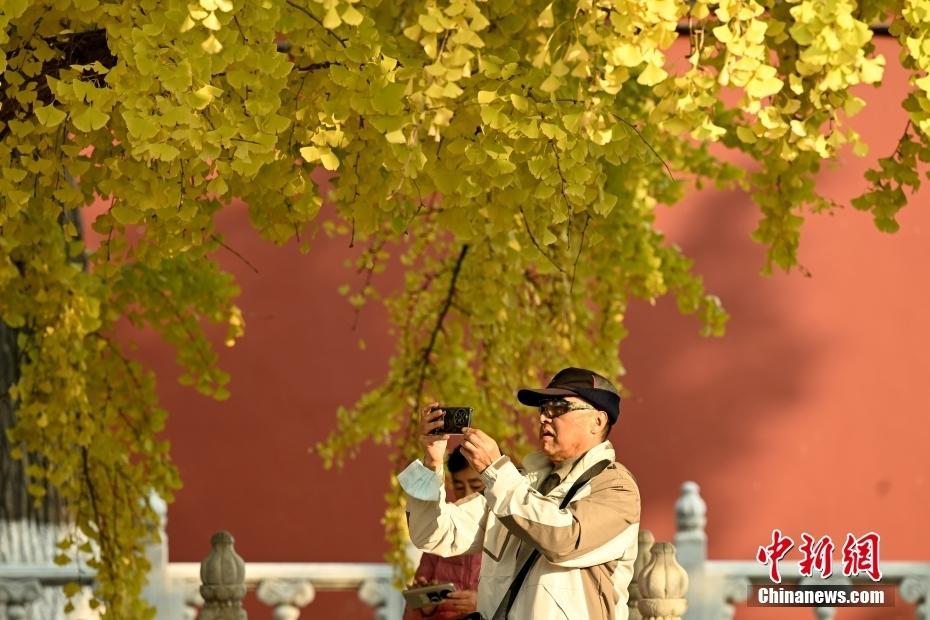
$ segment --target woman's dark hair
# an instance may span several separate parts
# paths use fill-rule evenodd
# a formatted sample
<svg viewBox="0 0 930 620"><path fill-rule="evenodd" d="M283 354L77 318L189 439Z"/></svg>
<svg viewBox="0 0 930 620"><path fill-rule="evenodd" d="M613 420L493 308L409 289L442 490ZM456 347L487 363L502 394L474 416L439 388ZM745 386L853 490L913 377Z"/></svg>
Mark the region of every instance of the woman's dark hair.
<svg viewBox="0 0 930 620"><path fill-rule="evenodd" d="M457 446L450 454L447 460L447 468L450 473L456 473L465 469L470 466L461 451L461 446Z"/></svg>

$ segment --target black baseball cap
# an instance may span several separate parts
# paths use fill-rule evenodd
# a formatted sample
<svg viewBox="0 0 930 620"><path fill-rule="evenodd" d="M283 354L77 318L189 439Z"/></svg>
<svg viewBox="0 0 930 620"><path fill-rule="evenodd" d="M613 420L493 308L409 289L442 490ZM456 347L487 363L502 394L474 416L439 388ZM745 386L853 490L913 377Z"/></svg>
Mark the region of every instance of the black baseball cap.
<svg viewBox="0 0 930 620"><path fill-rule="evenodd" d="M620 411L620 396L614 385L607 379L598 373L585 369L570 367L558 372L551 380L546 388L532 389L525 388L518 391L517 398L522 404L535 407L541 405L545 402L558 397L573 396L580 398L607 414L610 425L616 424Z"/></svg>

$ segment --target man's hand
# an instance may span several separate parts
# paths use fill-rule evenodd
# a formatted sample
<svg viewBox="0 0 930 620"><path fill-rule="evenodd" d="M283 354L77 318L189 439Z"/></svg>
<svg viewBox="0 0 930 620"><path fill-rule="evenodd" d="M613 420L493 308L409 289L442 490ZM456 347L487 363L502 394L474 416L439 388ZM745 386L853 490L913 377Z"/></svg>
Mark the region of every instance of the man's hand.
<svg viewBox="0 0 930 620"><path fill-rule="evenodd" d="M477 609L477 592L473 590L464 590L450 593L442 605L442 609L456 612L462 614L474 613Z"/></svg>
<svg viewBox="0 0 930 620"><path fill-rule="evenodd" d="M471 466L476 472L481 473L491 464L498 459L501 455L500 449L495 441L482 431L478 429L466 427L463 431L463 441L461 445L462 453Z"/></svg>
<svg viewBox="0 0 930 620"><path fill-rule="evenodd" d="M432 430L443 427L443 411L438 408L438 402L425 406L421 412L418 437L425 452L423 462L425 466L431 469L436 469L443 464L449 435L433 435L429 434Z"/></svg>

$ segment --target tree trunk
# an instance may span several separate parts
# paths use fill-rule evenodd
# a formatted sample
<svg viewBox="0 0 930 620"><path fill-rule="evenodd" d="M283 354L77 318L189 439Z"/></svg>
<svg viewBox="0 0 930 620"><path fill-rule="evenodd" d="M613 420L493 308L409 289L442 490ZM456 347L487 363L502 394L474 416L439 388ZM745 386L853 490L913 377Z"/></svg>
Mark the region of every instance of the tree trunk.
<svg viewBox="0 0 930 620"><path fill-rule="evenodd" d="M9 442L6 432L15 422L15 404L9 394L10 388L17 382L19 375L19 351L16 343L18 331L10 328L0 321L0 521L14 522L23 520L39 524L52 523L61 523L65 517L64 507L58 495L48 486L47 481L40 481L46 485L46 495L38 502L28 494L25 468L30 463L41 463L41 459L33 454L26 454L22 460L13 460L10 455L12 447Z"/></svg>
<svg viewBox="0 0 930 620"><path fill-rule="evenodd" d="M21 330L11 328L0 320L0 564L32 564L46 566L52 565L55 557L59 552L56 545L63 535L71 533L65 503L46 480L28 480L25 468L31 463L43 465L43 459L37 455L28 453L20 460L13 459L10 454L14 446L10 444L6 431L16 423L16 404L10 395L10 389L18 380L22 354L17 345L17 336ZM72 617L63 613L66 600L60 588L43 588L40 598L31 604L28 611L32 617L54 620ZM42 484L47 492L38 500L28 494L27 485L31 482ZM82 608L87 596L82 594L74 600L84 619L99 616ZM81 230L79 215L75 212L66 216Z"/></svg>

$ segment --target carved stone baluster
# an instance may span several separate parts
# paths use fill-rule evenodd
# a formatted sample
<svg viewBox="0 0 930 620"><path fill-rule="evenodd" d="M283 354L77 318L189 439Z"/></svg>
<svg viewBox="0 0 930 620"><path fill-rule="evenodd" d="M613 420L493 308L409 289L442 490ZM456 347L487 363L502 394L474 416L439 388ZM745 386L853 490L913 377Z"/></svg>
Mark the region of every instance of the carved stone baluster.
<svg viewBox="0 0 930 620"><path fill-rule="evenodd" d="M5 619L10 620L25 620L32 617L29 613L28 607L39 598L42 592L41 583L37 580L23 580L5 579L0 581L0 609L5 609Z"/></svg>
<svg viewBox="0 0 930 620"><path fill-rule="evenodd" d="M245 595L245 567L243 559L234 550L234 538L229 532L221 531L214 534L211 539L212 550L201 564L201 594L204 600L204 605L200 615L200 620L247 620L247 615L242 606L242 600Z"/></svg>
<svg viewBox="0 0 930 620"><path fill-rule="evenodd" d="M917 605L915 617L918 620L930 620L930 576L921 575L919 576L910 576L905 578L900 585L900 590L901 596L905 601Z"/></svg>
<svg viewBox="0 0 930 620"><path fill-rule="evenodd" d="M273 620L297 620L300 616L300 610L315 599L315 589L309 581L302 580L272 579L261 582L257 590L257 597L264 603L273 607Z"/></svg>
<svg viewBox="0 0 930 620"><path fill-rule="evenodd" d="M393 620L402 616L404 605L403 597L398 590L393 587L389 579L367 579L358 590L359 599L367 605L374 608L376 620Z"/></svg>
<svg viewBox="0 0 930 620"><path fill-rule="evenodd" d="M746 602L748 598L749 588L751 584L749 579L745 577L734 576L730 576L725 578L723 585L723 594L724 604L720 611L720 620L732 620L736 614L735 605Z"/></svg>
<svg viewBox="0 0 930 620"><path fill-rule="evenodd" d="M653 534L648 530L640 530L638 536L638 550L636 559L634 563L632 580L629 586L629 592L628 609L629 613L628 620L643 620L639 611L638 602L642 597L639 589L638 580L650 557L651 549L655 541Z"/></svg>
<svg viewBox="0 0 930 620"><path fill-rule="evenodd" d="M707 506L700 494L700 487L696 482L687 481L682 484L681 493L675 504L676 520L676 533L674 541L680 563L690 571L702 567L707 558L707 537L705 531L707 511Z"/></svg>
<svg viewBox="0 0 930 620"><path fill-rule="evenodd" d="M644 620L680 620L687 608L686 594L689 580L688 575L676 559L674 545L666 542L653 544L650 558L638 580L640 595L638 606Z"/></svg>

